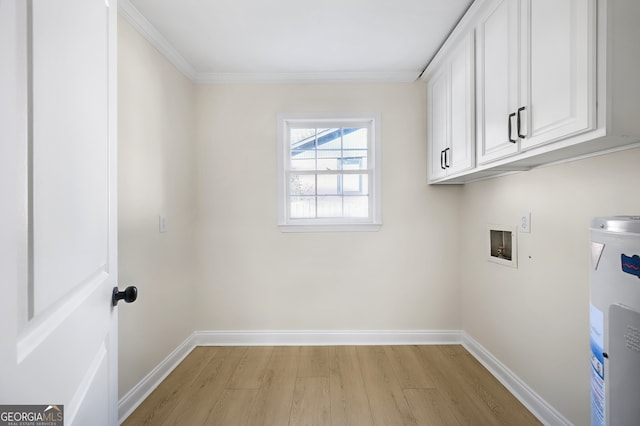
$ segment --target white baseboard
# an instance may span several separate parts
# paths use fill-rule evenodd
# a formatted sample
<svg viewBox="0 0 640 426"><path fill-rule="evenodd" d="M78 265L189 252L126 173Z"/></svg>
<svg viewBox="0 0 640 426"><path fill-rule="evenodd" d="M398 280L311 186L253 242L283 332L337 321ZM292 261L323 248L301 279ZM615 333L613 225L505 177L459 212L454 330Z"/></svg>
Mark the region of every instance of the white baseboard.
<svg viewBox="0 0 640 426"><path fill-rule="evenodd" d="M193 343L193 334L183 342L137 384L119 400L118 407L118 415L120 425L131 414L184 359L195 347Z"/></svg>
<svg viewBox="0 0 640 426"><path fill-rule="evenodd" d="M496 358L485 348L463 331L462 336L462 344L472 355L524 405L544 424L550 426L562 426L571 425L571 422L564 417L503 364Z"/></svg>
<svg viewBox="0 0 640 426"><path fill-rule="evenodd" d="M419 330L406 331L400 330L387 330L383 331L369 330L310 331L286 331L194 331L193 336L195 344L201 346L310 346L325 345L329 346L344 345L402 345L425 344L461 344L461 332L457 330L447 330L441 331Z"/></svg>

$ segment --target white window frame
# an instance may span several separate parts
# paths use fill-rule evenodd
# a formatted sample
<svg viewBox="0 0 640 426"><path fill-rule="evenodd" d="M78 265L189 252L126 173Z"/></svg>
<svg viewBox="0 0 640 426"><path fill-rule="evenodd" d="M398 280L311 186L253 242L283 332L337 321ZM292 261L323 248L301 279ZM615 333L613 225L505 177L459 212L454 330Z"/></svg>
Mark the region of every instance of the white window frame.
<svg viewBox="0 0 640 426"><path fill-rule="evenodd" d="M278 159L277 163L278 171L278 227L283 232L326 232L345 231L349 232L364 231L378 231L382 225L381 209L382 163L381 159L380 126L381 121L379 113L280 113L278 117ZM368 127L367 162L368 168L364 170L369 176L369 218L291 218L289 212L288 176L290 171L290 144L289 140L291 127L325 127L326 128L363 127Z"/></svg>

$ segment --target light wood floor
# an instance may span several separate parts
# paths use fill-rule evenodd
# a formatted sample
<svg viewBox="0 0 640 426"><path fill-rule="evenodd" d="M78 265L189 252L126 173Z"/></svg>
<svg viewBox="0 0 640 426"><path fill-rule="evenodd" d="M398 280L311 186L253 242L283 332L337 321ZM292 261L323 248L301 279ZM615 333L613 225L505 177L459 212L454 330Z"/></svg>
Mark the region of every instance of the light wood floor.
<svg viewBox="0 0 640 426"><path fill-rule="evenodd" d="M125 426L142 425L340 425L538 425L536 418L460 345L441 346L348 346L326 347L197 347L130 416L125 422Z"/></svg>

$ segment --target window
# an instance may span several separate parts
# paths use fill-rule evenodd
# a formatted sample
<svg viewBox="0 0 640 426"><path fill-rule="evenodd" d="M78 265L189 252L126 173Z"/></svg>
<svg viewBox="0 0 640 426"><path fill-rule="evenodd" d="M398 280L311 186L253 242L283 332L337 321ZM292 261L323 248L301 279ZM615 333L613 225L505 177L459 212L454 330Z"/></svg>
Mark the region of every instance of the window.
<svg viewBox="0 0 640 426"><path fill-rule="evenodd" d="M279 224L282 231L361 231L378 230L381 223L379 116L375 114L356 115L280 114L279 119L278 145L279 173Z"/></svg>

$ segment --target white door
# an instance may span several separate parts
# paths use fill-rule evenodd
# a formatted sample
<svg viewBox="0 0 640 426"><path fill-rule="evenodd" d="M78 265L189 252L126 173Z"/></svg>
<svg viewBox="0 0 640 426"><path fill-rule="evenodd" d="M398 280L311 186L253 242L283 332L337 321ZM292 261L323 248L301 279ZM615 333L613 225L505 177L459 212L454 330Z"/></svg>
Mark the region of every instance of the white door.
<svg viewBox="0 0 640 426"><path fill-rule="evenodd" d="M116 4L107 0L0 0L0 225L0 404L39 405L64 405L64 425L117 425L117 311L111 305L111 294L117 276L116 169Z"/></svg>

